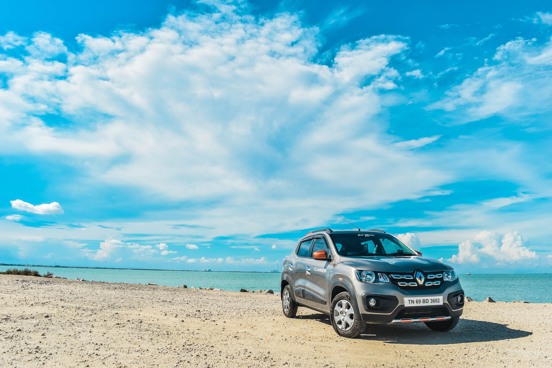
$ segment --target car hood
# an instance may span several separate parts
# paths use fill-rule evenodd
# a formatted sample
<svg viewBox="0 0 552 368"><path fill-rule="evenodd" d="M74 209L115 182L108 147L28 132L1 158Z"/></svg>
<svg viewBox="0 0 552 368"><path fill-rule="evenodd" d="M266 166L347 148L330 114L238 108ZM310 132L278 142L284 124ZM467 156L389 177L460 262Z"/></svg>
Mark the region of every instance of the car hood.
<svg viewBox="0 0 552 368"><path fill-rule="evenodd" d="M374 257L360 258L342 257L341 262L349 266L359 269L363 269L381 272L390 272L409 273L418 270L433 272L453 269L439 261L417 256L413 256L411 257Z"/></svg>

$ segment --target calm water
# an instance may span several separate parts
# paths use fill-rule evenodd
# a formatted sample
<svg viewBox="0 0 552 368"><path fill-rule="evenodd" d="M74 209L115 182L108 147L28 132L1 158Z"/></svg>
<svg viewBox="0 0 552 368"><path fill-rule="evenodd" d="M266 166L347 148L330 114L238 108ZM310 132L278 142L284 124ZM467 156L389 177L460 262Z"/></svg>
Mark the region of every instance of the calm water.
<svg viewBox="0 0 552 368"><path fill-rule="evenodd" d="M270 289L279 292L280 273L230 272L177 271L155 270L103 269L49 267L33 267L28 267L43 274L50 272L56 276L72 279L82 279L92 281L117 282L141 284L153 283L159 285L180 287L184 284L190 287L215 288L232 291L238 291L243 288L249 290L266 290ZM526 301L536 303L552 303L552 274L474 274L470 275L460 275L460 279L467 296L477 301L481 301L490 296L497 301ZM26 267L22 266L0 266L0 272L12 268L22 269Z"/></svg>

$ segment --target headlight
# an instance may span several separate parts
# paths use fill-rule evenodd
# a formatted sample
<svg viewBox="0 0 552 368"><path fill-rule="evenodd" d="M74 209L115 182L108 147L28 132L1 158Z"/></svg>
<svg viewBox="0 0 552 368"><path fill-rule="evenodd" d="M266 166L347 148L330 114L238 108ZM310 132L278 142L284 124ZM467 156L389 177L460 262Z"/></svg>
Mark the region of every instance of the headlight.
<svg viewBox="0 0 552 368"><path fill-rule="evenodd" d="M363 270L359 270L356 272L358 280L366 283L370 283L379 282L386 283L390 282L386 274L382 273L377 273L377 277L376 278L376 273L372 271Z"/></svg>
<svg viewBox="0 0 552 368"><path fill-rule="evenodd" d="M357 278L361 281L367 283L373 283L375 280L375 274L373 271L369 271L362 270L358 271L357 272Z"/></svg>
<svg viewBox="0 0 552 368"><path fill-rule="evenodd" d="M457 279L457 276L454 270L449 270L451 271L444 271L443 274L443 280L446 281L453 281Z"/></svg>

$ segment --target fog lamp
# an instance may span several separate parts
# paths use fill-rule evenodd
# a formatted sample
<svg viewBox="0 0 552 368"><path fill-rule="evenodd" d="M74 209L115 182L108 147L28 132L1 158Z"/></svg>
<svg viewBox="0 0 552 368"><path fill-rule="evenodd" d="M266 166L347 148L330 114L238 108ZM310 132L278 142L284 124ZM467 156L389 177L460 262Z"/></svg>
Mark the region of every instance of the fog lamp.
<svg viewBox="0 0 552 368"><path fill-rule="evenodd" d="M377 300L375 298L371 297L368 301L368 305L372 308L376 307L377 303Z"/></svg>

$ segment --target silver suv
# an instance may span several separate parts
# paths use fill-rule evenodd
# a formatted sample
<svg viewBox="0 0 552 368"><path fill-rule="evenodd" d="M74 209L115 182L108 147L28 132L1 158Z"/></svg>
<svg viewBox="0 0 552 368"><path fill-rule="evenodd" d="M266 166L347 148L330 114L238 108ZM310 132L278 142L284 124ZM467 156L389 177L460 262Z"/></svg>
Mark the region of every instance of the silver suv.
<svg viewBox="0 0 552 368"><path fill-rule="evenodd" d="M421 257L420 253L407 246L391 235L381 230L359 231L335 231L325 229L310 232L300 240L294 251L284 259L281 280L281 296L283 312L287 317L294 318L300 305L329 315L333 327L339 335L352 338L358 337L364 329L366 323L398 323L423 322L431 329L437 331L448 331L455 327L463 311L464 293L454 270L441 262Z"/></svg>

